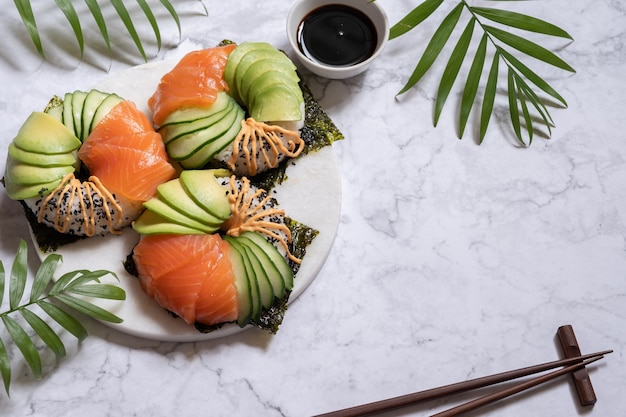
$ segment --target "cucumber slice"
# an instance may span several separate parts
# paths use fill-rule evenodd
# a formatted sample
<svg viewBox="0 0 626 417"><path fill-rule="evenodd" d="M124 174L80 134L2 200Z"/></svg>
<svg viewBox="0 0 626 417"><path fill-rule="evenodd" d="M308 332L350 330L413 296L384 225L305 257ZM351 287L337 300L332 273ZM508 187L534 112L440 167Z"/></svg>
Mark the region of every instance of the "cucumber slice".
<svg viewBox="0 0 626 417"><path fill-rule="evenodd" d="M89 128L89 132L93 131L96 126L115 106L124 100L119 96L115 94L111 94L105 98L97 108L91 121Z"/></svg>
<svg viewBox="0 0 626 417"><path fill-rule="evenodd" d="M75 91L72 95L71 105L72 111L72 115L75 135L82 141L84 139L82 133L82 116L84 103L87 93L82 91Z"/></svg>
<svg viewBox="0 0 626 417"><path fill-rule="evenodd" d="M99 91L94 89L89 92L86 97L84 101L81 118L82 123L81 134L81 140L84 141L88 136L91 133L92 121L96 112L96 111L101 104L110 94Z"/></svg>
<svg viewBox="0 0 626 417"><path fill-rule="evenodd" d="M259 292L259 302L262 307L266 309L269 309L273 303L274 299L274 291L271 282L268 277L264 268L256 253L256 250L254 246L250 247L250 241L243 239L238 239L238 243L240 243L247 257L254 272Z"/></svg>
<svg viewBox="0 0 626 417"><path fill-rule="evenodd" d="M192 155L180 161L181 166L186 169L191 169L200 168L206 165L212 158L223 150L234 141L241 129L241 123L245 117L245 113L243 109L237 106L235 118L229 129L211 140L204 143L201 148L196 150Z"/></svg>
<svg viewBox="0 0 626 417"><path fill-rule="evenodd" d="M193 122L194 121L205 118L226 108L234 99L225 92L221 91L217 95L216 101L208 108L188 108L177 110L168 115L164 123L159 127L161 129L170 125Z"/></svg>
<svg viewBox="0 0 626 417"><path fill-rule="evenodd" d="M229 255L235 278L235 285L238 295L238 317L237 321L239 326L243 327L249 323L253 317L253 313L252 284L248 277L248 271L244 261L244 255L242 252L241 246L237 243L237 239L225 235L223 239L230 245Z"/></svg>
<svg viewBox="0 0 626 417"><path fill-rule="evenodd" d="M226 115L233 111L235 106L237 105L234 99L230 99L228 105L216 112L206 113L206 117L198 119L185 123L170 124L159 130L166 145L171 142L185 135L189 135L206 129L223 119Z"/></svg>
<svg viewBox="0 0 626 417"><path fill-rule="evenodd" d="M236 106L218 121L203 129L198 130L189 134L183 135L171 141L166 144L170 157L175 160L180 161L188 158L194 154L199 149L208 143L215 140L228 131L234 124L238 122L238 108Z"/></svg>
<svg viewBox="0 0 626 417"><path fill-rule="evenodd" d="M60 122L63 123L63 105L61 102L61 104L48 108L45 112L56 119Z"/></svg>
<svg viewBox="0 0 626 417"><path fill-rule="evenodd" d="M74 123L72 107L72 93L65 93L63 101L63 113L62 122L67 128L69 130L77 137L75 128Z"/></svg>
<svg viewBox="0 0 626 417"><path fill-rule="evenodd" d="M293 271L285 259L273 244L272 244L264 237L261 234L253 232L245 232L239 238L251 240L261 251L258 253L263 253L271 264L269 265L264 263L264 267L273 281L272 280L274 289L279 289L280 293L275 293L276 297L282 297L285 291L290 291L293 287L294 278ZM271 275L269 271L274 269L283 282L284 284L282 290L280 285L276 281L275 276ZM260 259L265 262L261 257Z"/></svg>

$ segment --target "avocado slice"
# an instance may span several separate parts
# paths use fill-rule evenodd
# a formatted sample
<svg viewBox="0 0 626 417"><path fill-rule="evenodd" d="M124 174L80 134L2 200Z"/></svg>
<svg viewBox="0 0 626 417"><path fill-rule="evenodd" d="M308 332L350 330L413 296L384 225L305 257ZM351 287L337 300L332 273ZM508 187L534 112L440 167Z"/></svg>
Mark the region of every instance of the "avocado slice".
<svg viewBox="0 0 626 417"><path fill-rule="evenodd" d="M38 197L49 194L61 183L61 178L47 183L31 185L21 185L11 182L5 173L5 188L9 197L14 200L23 200L31 198Z"/></svg>
<svg viewBox="0 0 626 417"><path fill-rule="evenodd" d="M231 96L241 103L242 102L237 91L236 80L237 67L239 66L240 62L247 53L253 50L261 49L272 50L276 49L270 44L266 42L244 42L235 47L229 56L224 71L224 79L229 87Z"/></svg>
<svg viewBox="0 0 626 417"><path fill-rule="evenodd" d="M26 120L18 132L13 142L19 148L26 151L49 155L50 154L63 154L71 152L78 149L81 145L81 141L57 119L43 112L33 112Z"/></svg>
<svg viewBox="0 0 626 417"><path fill-rule="evenodd" d="M252 81L248 91L248 102L250 107L254 107L257 98L267 90L276 86L280 86L285 87L292 91L292 94L298 102L303 102L303 95L297 80L295 80L288 74L277 71L269 71Z"/></svg>
<svg viewBox="0 0 626 417"><path fill-rule="evenodd" d="M218 183L215 176L211 170L186 170L181 172L180 179L182 185L188 195L201 207L208 212L219 218L228 219L231 214L231 209L229 200L227 196L227 190Z"/></svg>
<svg viewBox="0 0 626 417"><path fill-rule="evenodd" d="M259 78L269 72L277 71L284 74L292 81L298 85L299 79L297 73L293 70L291 61L288 61L290 65L286 65L284 60L278 60L272 57L273 58L263 58L250 65L245 72L237 78L237 87L242 97L249 97L250 86Z"/></svg>
<svg viewBox="0 0 626 417"><path fill-rule="evenodd" d="M177 178L161 184L157 188L157 196L166 204L193 219L217 230L219 229L222 224L226 219L217 217L200 207L187 193L181 183L180 179Z"/></svg>
<svg viewBox="0 0 626 417"><path fill-rule="evenodd" d="M213 226L208 226L205 224L201 223L174 208L158 198L154 197L142 204L147 209L160 216L169 222L197 230L204 233L209 234L215 233L219 228L219 224L217 227Z"/></svg>
<svg viewBox="0 0 626 417"><path fill-rule="evenodd" d="M202 231L175 223L169 221L162 216L150 210L146 210L133 222L132 226L134 230L143 235L166 234L180 234L184 235L186 234L190 235L205 234Z"/></svg>
<svg viewBox="0 0 626 417"><path fill-rule="evenodd" d="M8 149L8 156L16 161L29 165L43 167L77 166L78 160L74 151L68 153L44 155L39 153L31 152L18 148L14 143L10 143Z"/></svg>
<svg viewBox="0 0 626 417"><path fill-rule="evenodd" d="M74 172L74 166L64 166L42 167L30 165L8 158L5 173L6 181L19 185L30 185L43 184L62 179L67 174Z"/></svg>
<svg viewBox="0 0 626 417"><path fill-rule="evenodd" d="M250 109L250 116L256 120L261 121L301 121L303 116L301 106L303 102L302 98L295 95L293 89L287 86L280 84L274 84L266 88L254 96L254 101Z"/></svg>

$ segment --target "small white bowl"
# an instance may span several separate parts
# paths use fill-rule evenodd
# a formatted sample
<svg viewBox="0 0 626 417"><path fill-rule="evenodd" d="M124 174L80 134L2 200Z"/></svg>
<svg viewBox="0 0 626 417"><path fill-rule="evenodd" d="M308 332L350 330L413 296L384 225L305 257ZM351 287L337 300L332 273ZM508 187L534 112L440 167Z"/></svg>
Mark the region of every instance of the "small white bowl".
<svg viewBox="0 0 626 417"><path fill-rule="evenodd" d="M297 0L288 14L286 27L288 39L298 61L307 69L320 76L331 79L343 79L355 76L365 71L381 53L389 39L389 23L385 12L377 3L369 0ZM298 30L303 19L312 12L321 7L331 5L347 6L358 10L366 15L372 22L376 31L377 41L373 54L365 60L355 64L343 66L325 64L307 57L299 47L298 38Z"/></svg>

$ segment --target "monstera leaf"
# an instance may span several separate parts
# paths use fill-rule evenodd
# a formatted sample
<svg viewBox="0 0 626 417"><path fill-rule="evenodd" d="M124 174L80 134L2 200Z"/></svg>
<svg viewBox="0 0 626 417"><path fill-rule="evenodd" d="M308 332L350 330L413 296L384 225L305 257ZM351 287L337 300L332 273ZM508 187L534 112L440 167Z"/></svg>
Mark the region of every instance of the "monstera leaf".
<svg viewBox="0 0 626 417"><path fill-rule="evenodd" d="M112 49L108 27L103 7L113 7L118 17L120 18L142 57L147 61L146 55L141 38L133 21L138 16L132 16L123 0L110 0L105 6L101 6L97 0L84 0L106 45L110 54ZM40 56L45 57L42 38L38 29L35 15L30 0L14 0L15 5L30 37ZM83 24L75 7L72 0L54 0L58 7L62 12L73 31L82 55L85 48L85 42L83 34ZM153 11L153 6L149 5L146 0L135 0L151 27L159 50L161 46L161 38L160 27ZM159 0L161 6L165 8L176 24L180 35L181 27L178 13L170 0ZM202 7L206 15L208 11L201 0L196 0Z"/></svg>

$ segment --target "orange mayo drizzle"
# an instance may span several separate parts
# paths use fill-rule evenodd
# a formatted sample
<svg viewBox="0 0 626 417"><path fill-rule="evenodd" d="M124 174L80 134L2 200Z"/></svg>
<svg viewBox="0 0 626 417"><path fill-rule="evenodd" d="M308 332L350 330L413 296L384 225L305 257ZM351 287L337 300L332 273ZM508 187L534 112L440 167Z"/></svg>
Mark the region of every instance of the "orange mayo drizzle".
<svg viewBox="0 0 626 417"><path fill-rule="evenodd" d="M230 185L233 192L228 194L231 210L231 216L227 223L227 235L236 237L247 231L256 232L264 234L279 241L286 252L289 259L295 263L300 264L301 260L293 255L288 248L288 242L291 242L292 238L290 230L286 225L262 220L265 216L279 215L284 216L285 212L281 209L273 208L262 210L263 206L271 199L270 195L266 195L257 206L253 206L254 199L260 196L264 191L260 189L253 194L248 196L250 189L250 181L244 177L241 178L242 184L241 192L237 190L237 186L235 182L236 176L231 176L230 181ZM273 230L281 231L287 236L287 240L277 233Z"/></svg>
<svg viewBox="0 0 626 417"><path fill-rule="evenodd" d="M285 129L279 126L258 122L251 117L241 122L242 128L233 142L233 155L227 164L234 171L235 163L239 155L239 149L243 150L249 175L254 176L258 170L258 165L256 155L259 149L266 164L271 168L275 168L279 162L279 156L282 153L291 158L296 157L304 150L304 141L297 132ZM286 145L281 139L280 133L287 139ZM265 148L264 144L268 144L270 147L269 151Z"/></svg>
<svg viewBox="0 0 626 417"><path fill-rule="evenodd" d="M100 181L97 177L91 176L88 181L82 182L76 178L72 172L64 176L59 185L43 200L38 217L38 222L42 223L45 211L52 198L58 193L58 198L56 204L55 216L53 221L54 229L62 233L66 233L69 229L71 214L71 208L76 198L79 202L80 212L82 216L86 235L91 236L95 235L96 217L92 192L100 197L102 201L104 210L106 214L108 227L111 233L116 234L122 233L117 229L121 225L123 210L112 195ZM68 195L69 199L66 205L67 209L65 215L62 214L63 200L63 195ZM119 214L114 222L112 214L116 210ZM85 197L89 203L89 209L85 204ZM83 187L87 196L85 196L82 191Z"/></svg>

